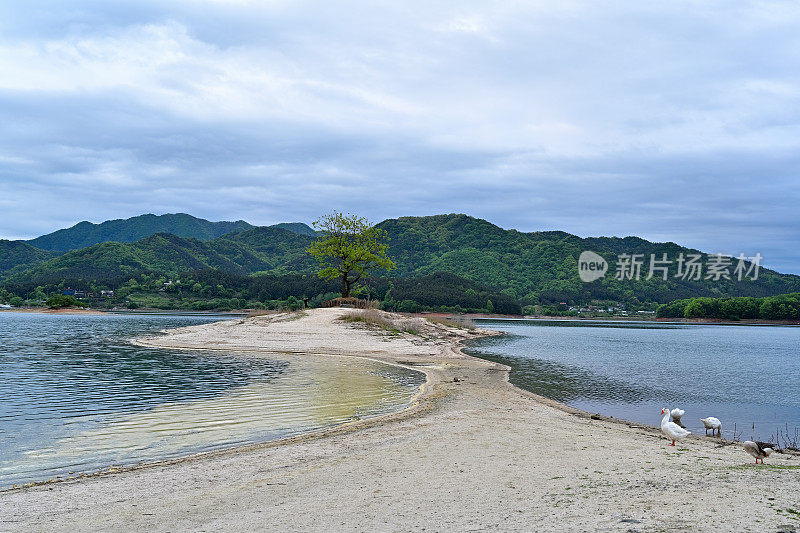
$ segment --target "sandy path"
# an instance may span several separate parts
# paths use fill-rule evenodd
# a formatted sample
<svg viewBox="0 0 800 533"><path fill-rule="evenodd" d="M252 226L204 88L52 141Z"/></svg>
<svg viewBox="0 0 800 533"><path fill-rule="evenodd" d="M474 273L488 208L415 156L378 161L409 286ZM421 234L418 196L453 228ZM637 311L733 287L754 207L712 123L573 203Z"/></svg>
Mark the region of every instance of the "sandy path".
<svg viewBox="0 0 800 533"><path fill-rule="evenodd" d="M579 416L554 407L508 385L501 367L452 352L445 338L422 342L410 336L388 337L334 321L340 310L317 310L300 319L280 323L261 318L188 328L158 339L158 345L193 346L212 340L223 345L271 350L291 344L298 350L368 355L388 361L428 362L432 384L414 412L333 432L324 438L312 438L82 480L41 486L0 494L0 530L17 531L214 531L293 530L330 531L497 531L563 530L654 531L699 530L778 531L782 525L800 526L800 506L800 460L775 454L765 467L745 466L749 458L738 446L717 448L711 439L692 438L673 449L654 430Z"/></svg>

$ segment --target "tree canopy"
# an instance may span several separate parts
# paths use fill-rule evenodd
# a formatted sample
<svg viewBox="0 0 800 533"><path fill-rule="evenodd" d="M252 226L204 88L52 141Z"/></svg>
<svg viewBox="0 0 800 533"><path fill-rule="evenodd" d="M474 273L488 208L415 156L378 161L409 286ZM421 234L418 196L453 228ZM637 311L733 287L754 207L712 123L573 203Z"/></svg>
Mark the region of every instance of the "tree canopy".
<svg viewBox="0 0 800 533"><path fill-rule="evenodd" d="M317 239L307 250L320 264L321 269L318 273L319 277L329 280L339 278L341 282L341 297L349 297L354 286L367 272L378 269L391 270L396 264L387 256L388 244L388 234L382 229L376 228L364 217L334 212L321 218L312 224L320 234Z"/></svg>

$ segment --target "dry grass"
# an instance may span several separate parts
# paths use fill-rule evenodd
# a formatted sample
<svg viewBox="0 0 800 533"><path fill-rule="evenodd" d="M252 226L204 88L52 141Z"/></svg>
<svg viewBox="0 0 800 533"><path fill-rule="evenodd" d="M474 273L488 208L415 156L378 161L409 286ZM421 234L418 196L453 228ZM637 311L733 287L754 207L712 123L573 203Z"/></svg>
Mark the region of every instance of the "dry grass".
<svg viewBox="0 0 800 533"><path fill-rule="evenodd" d="M246 316L247 318L267 315L272 314L277 314L277 311L273 310L252 310L248 312Z"/></svg>
<svg viewBox="0 0 800 533"><path fill-rule="evenodd" d="M774 437L770 440L784 450L790 450L796 452L800 451L800 430L795 426L793 434L786 423L785 430L778 429Z"/></svg>
<svg viewBox="0 0 800 533"><path fill-rule="evenodd" d="M396 317L386 314L374 309L366 309L361 311L354 311L342 316L340 320L348 322L360 322L372 327L379 328L392 333L408 333L418 335L424 330L424 320L417 318L408 318Z"/></svg>
<svg viewBox="0 0 800 533"><path fill-rule="evenodd" d="M308 316L307 312L300 310L296 311L290 311L279 314L284 316L277 316L273 321L276 322L287 322L300 319L300 318Z"/></svg>
<svg viewBox="0 0 800 533"><path fill-rule="evenodd" d="M463 316L453 316L449 318L437 317L426 317L427 320L435 324L440 324L448 327L462 329L474 330L476 326L475 322L471 318Z"/></svg>
<svg viewBox="0 0 800 533"><path fill-rule="evenodd" d="M352 307L358 309L372 309L374 305L373 301L364 300L353 297L346 298L337 298L325 301L322 303L322 307Z"/></svg>

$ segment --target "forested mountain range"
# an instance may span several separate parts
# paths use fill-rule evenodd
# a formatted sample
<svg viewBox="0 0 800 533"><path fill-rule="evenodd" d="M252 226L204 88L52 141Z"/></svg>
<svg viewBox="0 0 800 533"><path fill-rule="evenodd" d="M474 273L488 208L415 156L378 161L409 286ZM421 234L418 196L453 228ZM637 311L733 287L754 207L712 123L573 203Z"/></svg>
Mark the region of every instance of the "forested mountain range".
<svg viewBox="0 0 800 533"><path fill-rule="evenodd" d="M489 288L525 305L556 302L581 303L598 300L634 303L654 302L663 303L682 298L700 297L753 296L759 297L800 291L800 276L783 274L761 268L758 280L705 280L691 281L675 278L663 279L617 280L613 276L617 255L623 253L677 257L679 253L700 253L673 243L654 243L635 237L610 237L584 238L558 231L528 233L503 229L489 222L464 215L437 215L384 220L379 225L390 237L389 255L397 262L397 269L387 274L400 279L413 279L440 273L448 273ZM181 220L187 223L171 227L203 229L199 237L178 235L170 231L161 231L132 242L102 242L60 254L30 246L39 239L22 244L18 241L0 241L0 250L9 250L0 263L0 277L5 285L56 284L65 280L83 280L98 283L144 272L176 277L186 272L211 269L240 276L257 274L280 275L313 273L316 264L305 251L315 237L312 229L302 224L286 224L267 227L254 227L244 222L216 223L184 215L165 215L159 222ZM589 283L582 282L577 275L577 259L582 250L591 250L603 256L610 264L610 272L602 279ZM132 238L153 215L128 219L135 229L126 228L118 221L112 221L115 239ZM89 233L75 233L61 241L77 243ZM92 233L91 239L102 238L102 233ZM234 231L213 235L232 226Z"/></svg>
<svg viewBox="0 0 800 533"><path fill-rule="evenodd" d="M0 240L0 276L13 270L23 270L24 268L36 265L56 256L58 254L34 247L24 241L14 240Z"/></svg>
<svg viewBox="0 0 800 533"><path fill-rule="evenodd" d="M182 213L160 215L146 214L126 219L119 219L107 221L97 224L85 221L79 223L69 228L63 229L31 240L27 243L42 250L57 251L67 251L80 249L104 242L132 243L158 233L167 233L181 237L209 241L228 233L252 229L254 226L242 220L231 222L225 221L213 222ZM303 223L283 223L276 226L304 235L314 235L313 230Z"/></svg>

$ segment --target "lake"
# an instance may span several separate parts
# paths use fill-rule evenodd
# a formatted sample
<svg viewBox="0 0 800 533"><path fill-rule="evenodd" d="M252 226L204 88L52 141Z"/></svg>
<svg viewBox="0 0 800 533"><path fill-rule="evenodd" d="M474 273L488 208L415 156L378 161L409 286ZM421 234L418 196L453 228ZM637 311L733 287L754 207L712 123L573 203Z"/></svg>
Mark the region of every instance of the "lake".
<svg viewBox="0 0 800 533"><path fill-rule="evenodd" d="M2 312L0 320L0 487L94 471L113 465L129 465L281 438L398 410L410 404L425 379L422 373L363 360L320 356L276 355L262 358L246 354L193 351L173 351L131 346L128 339L172 328L231 318L214 316L107 314L98 316Z"/></svg>
<svg viewBox="0 0 800 533"><path fill-rule="evenodd" d="M506 332L506 336L478 339L465 352L511 366L510 381L516 386L586 411L654 425L660 425L660 408L665 407L685 409L683 422L692 432L705 434L700 418L714 416L721 419L725 438L737 437L743 439L773 440L778 430L793 434L800 425L800 327L742 326L560 320L479 320L479 326Z"/></svg>

